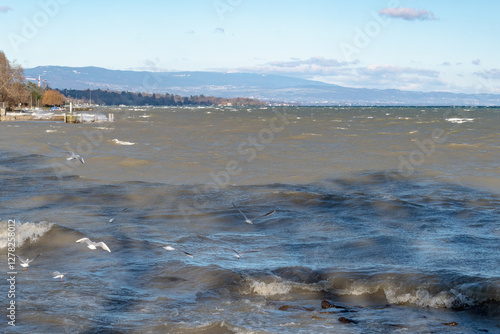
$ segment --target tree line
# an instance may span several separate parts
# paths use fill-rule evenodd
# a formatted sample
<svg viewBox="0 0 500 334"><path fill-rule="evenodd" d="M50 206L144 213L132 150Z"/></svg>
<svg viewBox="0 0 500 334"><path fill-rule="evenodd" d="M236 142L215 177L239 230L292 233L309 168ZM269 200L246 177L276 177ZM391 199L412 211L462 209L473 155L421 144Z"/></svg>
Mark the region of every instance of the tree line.
<svg viewBox="0 0 500 334"><path fill-rule="evenodd" d="M72 100L80 104L85 103L90 103L102 105L110 105L159 106L176 106L199 105L203 106L216 105L251 106L258 106L266 104L256 99L238 97L236 98L224 98L211 96L197 95L192 95L188 97L166 93L165 94L145 93L137 93L124 91L120 92L100 89L94 90L87 89L87 90L62 89L57 91L64 95L67 99Z"/></svg>

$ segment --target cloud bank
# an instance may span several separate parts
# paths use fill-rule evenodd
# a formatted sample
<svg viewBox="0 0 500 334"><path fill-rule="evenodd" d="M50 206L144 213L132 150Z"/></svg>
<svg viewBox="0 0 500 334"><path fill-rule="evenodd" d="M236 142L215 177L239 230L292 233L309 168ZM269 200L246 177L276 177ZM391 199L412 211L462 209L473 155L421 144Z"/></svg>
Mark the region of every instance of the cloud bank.
<svg viewBox="0 0 500 334"><path fill-rule="evenodd" d="M320 57L312 57L306 60L294 59L287 61L275 61L251 67L244 68L240 68L240 70L258 73L304 75L302 76L321 75L337 75L345 73L346 67L357 64L359 61L348 62L344 61L339 61L335 59L331 59Z"/></svg>
<svg viewBox="0 0 500 334"><path fill-rule="evenodd" d="M382 89L395 89L417 91L447 91L459 93L475 91L474 85L485 85L481 83L476 84L470 80L450 78L453 71L449 68L456 65L448 61L428 67L399 66L395 64L376 64L364 65L358 59L352 62L330 58L318 57L292 58L285 60L263 62L252 66L229 69L225 68L214 70L229 72L240 72L266 74L272 74L296 77L333 84L346 87ZM494 82L500 79L500 69L492 69L467 73L476 77L476 81L480 78L488 80L487 91L496 92ZM465 74L458 74L458 78L466 78ZM480 64L480 60L476 58L475 63Z"/></svg>
<svg viewBox="0 0 500 334"><path fill-rule="evenodd" d="M500 69L490 69L492 70L488 70L481 72L475 72L474 75L478 76L484 79L491 80L499 80L500 78Z"/></svg>
<svg viewBox="0 0 500 334"><path fill-rule="evenodd" d="M367 67L360 69L358 73L365 75L383 77L391 76L394 77L405 75L413 75L425 77L435 78L439 77L439 72L433 70L413 68L407 67L401 67L393 65L371 65Z"/></svg>
<svg viewBox="0 0 500 334"><path fill-rule="evenodd" d="M435 20L435 17L433 13L429 11L423 9L419 10L413 8L401 7L397 7L395 8L385 8L380 11L379 14L382 15L394 18L399 18L410 21L415 20Z"/></svg>
<svg viewBox="0 0 500 334"><path fill-rule="evenodd" d="M305 65L309 65L313 66L314 65L324 67L335 67L344 66L350 64L354 64L358 62L351 62L339 61L335 59L329 59L321 57L312 57L306 60L297 59L293 59L289 61L278 61L270 62L267 64L279 67L293 67Z"/></svg>

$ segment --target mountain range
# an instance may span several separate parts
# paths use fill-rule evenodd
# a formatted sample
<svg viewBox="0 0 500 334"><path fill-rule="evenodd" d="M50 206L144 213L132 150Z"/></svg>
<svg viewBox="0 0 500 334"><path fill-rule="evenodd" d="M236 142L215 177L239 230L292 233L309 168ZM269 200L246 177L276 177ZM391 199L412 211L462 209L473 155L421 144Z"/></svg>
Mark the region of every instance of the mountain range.
<svg viewBox="0 0 500 334"><path fill-rule="evenodd" d="M50 87L61 89L96 89L120 91L179 94L183 96L196 95L216 96L228 98L241 97L255 98L268 102L310 105L391 105L432 106L449 105L472 106L476 105L487 106L500 105L500 94L460 94L445 92L427 92L405 91L394 89L380 89L352 88L311 80L272 74L266 75L250 73L231 73L192 71L172 72L132 71L113 70L97 67L80 67L40 66L35 68L25 69L25 76L32 78L40 77L47 82Z"/></svg>

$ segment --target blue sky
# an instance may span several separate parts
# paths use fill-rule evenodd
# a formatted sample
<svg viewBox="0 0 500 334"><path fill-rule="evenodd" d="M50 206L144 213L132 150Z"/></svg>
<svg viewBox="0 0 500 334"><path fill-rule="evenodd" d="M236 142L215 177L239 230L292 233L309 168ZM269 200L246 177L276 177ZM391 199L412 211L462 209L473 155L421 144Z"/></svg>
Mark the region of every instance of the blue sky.
<svg viewBox="0 0 500 334"><path fill-rule="evenodd" d="M87 0L0 0L0 47L10 59L26 68L42 65L80 66L97 66L111 69L165 71L210 71L272 73L318 80L350 87L385 88L424 91L444 91L470 93L500 93L500 21L497 17L500 12L500 2L488 0L469 1L465 0L340 0L336 1L318 0L226 0L142 1L122 0L118 2Z"/></svg>

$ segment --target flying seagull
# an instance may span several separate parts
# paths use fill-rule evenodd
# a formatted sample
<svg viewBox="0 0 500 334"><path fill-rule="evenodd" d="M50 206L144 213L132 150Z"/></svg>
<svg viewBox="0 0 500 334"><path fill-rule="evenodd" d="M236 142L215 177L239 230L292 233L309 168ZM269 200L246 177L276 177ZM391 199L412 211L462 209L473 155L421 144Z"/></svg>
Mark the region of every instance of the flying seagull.
<svg viewBox="0 0 500 334"><path fill-rule="evenodd" d="M255 220L269 216L275 213L277 211L275 210L274 210L263 215L256 217L251 220L233 203L232 204L244 218L246 223L249 224L254 224L253 221L254 220Z"/></svg>
<svg viewBox="0 0 500 334"><path fill-rule="evenodd" d="M74 151L68 151L65 153L69 154L69 158L68 156L67 160L79 160L83 165L85 162L82 156L73 152Z"/></svg>
<svg viewBox="0 0 500 334"><path fill-rule="evenodd" d="M175 247L168 246L164 246L166 247L161 247L163 248L170 252L170 251L174 251L175 250L179 251L192 258L194 258L194 255L191 254L182 250L174 248Z"/></svg>
<svg viewBox="0 0 500 334"><path fill-rule="evenodd" d="M115 219L115 217L111 217L113 218L109 219L108 223L109 221L109 223L113 223ZM126 211L127 209L128 211L128 207L120 211L122 212Z"/></svg>
<svg viewBox="0 0 500 334"><path fill-rule="evenodd" d="M53 149L58 151L66 153L68 155L67 160L79 160L83 165L85 162L82 156L70 150L66 150L55 146L50 144L49 144ZM65 144L69 147L69 143L66 142Z"/></svg>
<svg viewBox="0 0 500 334"><path fill-rule="evenodd" d="M243 252L239 252L231 248L225 248L225 249L233 252L235 257L238 259L242 258L243 256L243 254L258 252L258 250L254 250Z"/></svg>
<svg viewBox="0 0 500 334"><path fill-rule="evenodd" d="M97 249L96 248L96 246L98 246L109 252L111 252L108 246L103 242L97 242L97 243L92 241L88 238L83 238L76 241L78 243L85 242L87 243L87 247L93 250Z"/></svg>
<svg viewBox="0 0 500 334"><path fill-rule="evenodd" d="M63 277L67 274L65 273L61 273L57 271L56 271L51 274L55 276L53 277L54 279L59 278L61 282L62 280L63 282Z"/></svg>
<svg viewBox="0 0 500 334"><path fill-rule="evenodd" d="M18 255L14 255L23 263L20 264L26 271L29 266L30 263L42 254L43 253L39 253L36 257L32 259L28 259L28 258L25 260L20 257Z"/></svg>

